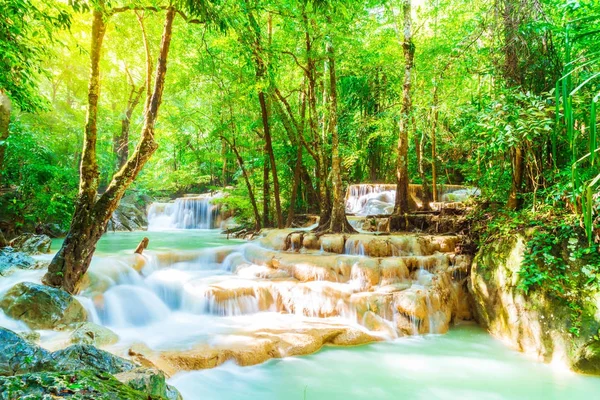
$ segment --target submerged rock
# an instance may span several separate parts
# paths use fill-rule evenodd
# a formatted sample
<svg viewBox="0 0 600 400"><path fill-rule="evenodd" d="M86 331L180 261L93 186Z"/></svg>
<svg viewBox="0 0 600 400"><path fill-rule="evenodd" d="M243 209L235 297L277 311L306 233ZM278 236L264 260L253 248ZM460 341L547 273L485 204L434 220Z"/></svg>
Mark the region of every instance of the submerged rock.
<svg viewBox="0 0 600 400"><path fill-rule="evenodd" d="M28 282L22 282L12 287L4 296L0 302L0 307L9 317L23 321L32 329L52 329L78 322L83 322L87 320L87 312L79 302L70 294L62 290Z"/></svg>
<svg viewBox="0 0 600 400"><path fill-rule="evenodd" d="M69 339L72 343L81 344L92 344L98 346L108 345L116 343L119 339L118 335L109 329L91 322L84 322L75 329L71 334Z"/></svg>
<svg viewBox="0 0 600 400"><path fill-rule="evenodd" d="M45 254L50 252L51 244L51 238L46 235L39 235L28 233L19 236L10 241L10 246L22 252L32 255Z"/></svg>
<svg viewBox="0 0 600 400"><path fill-rule="evenodd" d="M20 374L40 370L44 364L44 360L49 354L49 352L26 340L14 332L0 327L0 375L9 375Z"/></svg>

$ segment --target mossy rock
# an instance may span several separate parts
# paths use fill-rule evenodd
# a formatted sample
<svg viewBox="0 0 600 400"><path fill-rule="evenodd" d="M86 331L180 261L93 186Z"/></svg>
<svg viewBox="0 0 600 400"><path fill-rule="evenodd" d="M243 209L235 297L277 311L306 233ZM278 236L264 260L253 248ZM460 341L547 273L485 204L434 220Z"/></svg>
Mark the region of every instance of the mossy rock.
<svg viewBox="0 0 600 400"><path fill-rule="evenodd" d="M53 329L78 322L83 322L87 320L87 313L78 300L68 293L62 290L42 285L29 282L23 282L14 286L8 291L0 302L0 307L9 317L23 321L32 329Z"/></svg>
<svg viewBox="0 0 600 400"><path fill-rule="evenodd" d="M156 396L136 390L118 380L109 374L90 370L80 370L72 372L38 372L6 377L0 377L0 400L33 399L50 399L61 398L89 400L166 400L166 397Z"/></svg>
<svg viewBox="0 0 600 400"><path fill-rule="evenodd" d="M600 342L595 340L588 343L581 348L577 353L572 365L573 370L577 372L589 374L600 375Z"/></svg>
<svg viewBox="0 0 600 400"><path fill-rule="evenodd" d="M14 332L0 327L0 375L11 375L34 371L41 370L44 364L44 359L49 356L49 352L26 340Z"/></svg>
<svg viewBox="0 0 600 400"><path fill-rule="evenodd" d="M153 396L157 396L172 400L181 400L182 398L180 393L173 387L167 384L165 376L162 371L152 368L137 368L134 370L115 375L115 378L136 390L138 390Z"/></svg>
<svg viewBox="0 0 600 400"><path fill-rule="evenodd" d="M98 349L92 345L78 344L67 347L67 348L53 352L50 356L46 358L47 369L59 371L76 371L82 369L92 369L112 374L115 374L132 370L137 367L134 363L105 351Z"/></svg>

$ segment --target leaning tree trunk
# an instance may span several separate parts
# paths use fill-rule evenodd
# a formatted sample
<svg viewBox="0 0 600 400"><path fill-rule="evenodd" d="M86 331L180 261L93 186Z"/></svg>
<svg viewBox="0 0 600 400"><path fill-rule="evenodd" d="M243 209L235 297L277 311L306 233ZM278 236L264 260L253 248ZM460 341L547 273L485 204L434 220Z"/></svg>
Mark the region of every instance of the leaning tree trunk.
<svg viewBox="0 0 600 400"><path fill-rule="evenodd" d="M412 22L411 17L411 0L403 0L404 38L402 45L405 62L403 90L403 98L401 114L399 124L399 135L397 151L398 155L397 159L396 174L397 178L396 197L394 210L394 214L397 216L407 213L409 210L408 198L409 194L408 189L409 185L408 168L408 128L412 104L411 99L411 77L414 55L414 50L411 33Z"/></svg>
<svg viewBox="0 0 600 400"><path fill-rule="evenodd" d="M169 8L166 14L156 74L156 80L151 97L148 101L140 140L133 154L121 170L114 175L106 191L96 201L98 182L98 167L96 157L97 109L100 85L99 78L99 65L102 42L106 28L101 10L95 10L92 31L91 60L91 72L88 93L88 111L80 173L80 187L74 215L69 231L61 248L51 262L43 281L47 285L62 288L71 293L77 293L80 280L89 267L97 242L105 231L108 222L123 195L158 146L154 138L154 127L162 97L167 66L167 59L171 40L173 20L176 14L174 8Z"/></svg>
<svg viewBox="0 0 600 400"><path fill-rule="evenodd" d="M6 146L5 142L8 138L9 134L9 126L11 111L11 102L9 97L0 90L0 156L0 171L3 170L5 154ZM0 173L0 184L2 184L2 177Z"/></svg>
<svg viewBox="0 0 600 400"><path fill-rule="evenodd" d="M251 203L253 210L255 222L255 230L256 232L260 231L261 227L260 220L260 215L251 182L243 160L238 150L234 138L233 144L228 143L229 146L233 151L235 155L242 173L249 195ZM228 141L224 138L221 138L225 144Z"/></svg>

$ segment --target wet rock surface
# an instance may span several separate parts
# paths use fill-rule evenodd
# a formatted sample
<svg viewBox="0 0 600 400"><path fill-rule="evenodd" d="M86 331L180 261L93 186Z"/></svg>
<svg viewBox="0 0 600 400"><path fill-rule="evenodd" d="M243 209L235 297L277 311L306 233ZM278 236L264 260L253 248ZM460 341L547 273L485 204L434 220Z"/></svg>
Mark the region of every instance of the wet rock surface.
<svg viewBox="0 0 600 400"><path fill-rule="evenodd" d="M83 322L87 320L87 313L81 304L73 296L62 290L42 285L29 282L24 282L16 285L9 289L0 302L0 308L4 311L7 316L25 322L31 329L52 329L78 322Z"/></svg>
<svg viewBox="0 0 600 400"><path fill-rule="evenodd" d="M49 352L26 340L14 332L0 327L0 375L5 376L40 370L44 366L44 361L49 354Z"/></svg>
<svg viewBox="0 0 600 400"><path fill-rule="evenodd" d="M0 249L0 277L9 276L19 269L36 269L43 268L45 264L36 260L25 253L16 250L11 247L7 247Z"/></svg>
<svg viewBox="0 0 600 400"><path fill-rule="evenodd" d="M118 335L109 329L91 322L85 322L78 325L74 331L71 334L69 338L72 343L81 344L92 344L98 346L108 345L117 343L119 339Z"/></svg>
<svg viewBox="0 0 600 400"><path fill-rule="evenodd" d="M39 235L27 233L19 236L10 241L10 246L16 250L31 255L46 254L50 252L51 246L51 238L46 235Z"/></svg>
<svg viewBox="0 0 600 400"><path fill-rule="evenodd" d="M0 328L0 393L0 399L43 398L106 399L151 399L178 400L182 397L176 389L166 384L164 372L154 369L142 368L132 362L89 345L75 345L51 353L36 345L27 341L8 329Z"/></svg>

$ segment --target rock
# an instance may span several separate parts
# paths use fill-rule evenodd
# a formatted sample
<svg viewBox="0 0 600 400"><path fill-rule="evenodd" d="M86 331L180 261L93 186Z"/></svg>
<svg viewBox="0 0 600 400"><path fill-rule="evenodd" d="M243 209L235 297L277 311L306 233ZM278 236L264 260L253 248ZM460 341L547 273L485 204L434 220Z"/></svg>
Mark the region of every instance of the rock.
<svg viewBox="0 0 600 400"><path fill-rule="evenodd" d="M23 321L32 329L53 329L62 325L67 325L78 322L83 322L87 320L87 312L79 302L70 294L62 290L28 282L22 282L12 287L4 296L0 302L0 307L9 317Z"/></svg>
<svg viewBox="0 0 600 400"><path fill-rule="evenodd" d="M134 389L145 393L151 396L160 397L171 400L181 400L182 398L181 394L173 387L167 384L164 373L158 369L152 368L137 368L133 370L114 375L116 379Z"/></svg>
<svg viewBox="0 0 600 400"><path fill-rule="evenodd" d="M21 332L16 332L20 337L31 343L36 344L40 341L41 336L39 332L35 331L23 331Z"/></svg>
<svg viewBox="0 0 600 400"><path fill-rule="evenodd" d="M573 325L573 312L565 301L545 293L544 284L526 293L518 287L522 278L520 274L525 258L529 251L527 244L532 233L524 232L496 240L481 248L475 257L471 269L468 289L473 299L472 303L475 320L494 336L517 349L546 362L561 362L577 371L600 375L600 343L594 339L600 328L600 316L597 311L600 298L600 293L596 290L582 298L582 321L579 335L575 336L569 330ZM581 268L569 260L570 249L563 253L563 260L573 271ZM566 241L556 244L557 248L566 248L570 244Z"/></svg>
<svg viewBox="0 0 600 400"><path fill-rule="evenodd" d="M10 246L14 248L27 254L33 255L42 254L46 254L50 252L51 244L51 238L46 235L39 235L26 233L19 236L10 241Z"/></svg>
<svg viewBox="0 0 600 400"><path fill-rule="evenodd" d="M36 269L40 268L44 265L37 261L25 253L17 251L10 247L6 247L1 249L0 250L0 276L8 276L12 274L15 269Z"/></svg>
<svg viewBox="0 0 600 400"><path fill-rule="evenodd" d="M45 350L34 344L26 340L14 332L0 327L0 375L11 375L40 370L43 364L43 360L50 354Z"/></svg>
<svg viewBox="0 0 600 400"><path fill-rule="evenodd" d="M117 208L112 215L108 223L107 228L108 231L132 231L145 229L148 225L146 211L146 205L153 201L149 197L143 196L139 199L137 195L130 193L122 198Z"/></svg>
<svg viewBox="0 0 600 400"><path fill-rule="evenodd" d="M84 322L75 329L70 336L71 343L82 344L92 344L98 346L108 345L117 343L119 339L118 335L109 329L91 322Z"/></svg>
<svg viewBox="0 0 600 400"><path fill-rule="evenodd" d="M320 248L320 241L317 235L316 235L312 233L305 233L303 237L303 242L302 244L304 248L311 250L319 250Z"/></svg>
<svg viewBox="0 0 600 400"><path fill-rule="evenodd" d="M95 400L158 400L163 398L155 396L136 390L119 381L109 374L88 370L80 370L68 372L38 372L6 377L0 377L0 400L27 399L56 399L61 398Z"/></svg>
<svg viewBox="0 0 600 400"><path fill-rule="evenodd" d="M137 366L129 361L105 351L98 349L92 345L82 344L76 344L52 353L46 358L45 363L49 365L53 370L62 371L75 371L83 369L91 369L112 374L116 374L132 370Z"/></svg>
<svg viewBox="0 0 600 400"><path fill-rule="evenodd" d="M589 374L600 375L600 341L595 340L590 342L585 345L578 351L572 364L572 368L577 372L585 373Z"/></svg>
<svg viewBox="0 0 600 400"><path fill-rule="evenodd" d="M339 234L329 234L321 236L320 240L322 249L327 252L335 253L340 254L344 253L345 239L343 235Z"/></svg>

